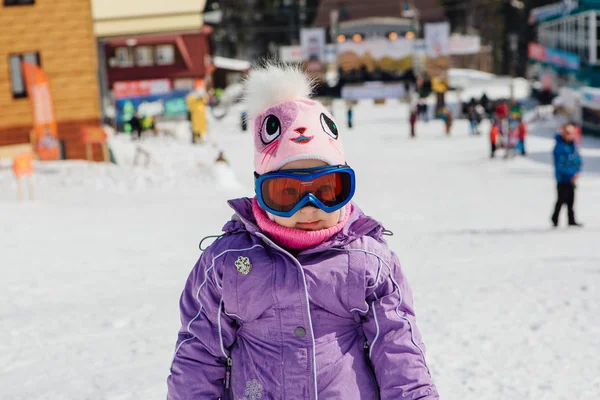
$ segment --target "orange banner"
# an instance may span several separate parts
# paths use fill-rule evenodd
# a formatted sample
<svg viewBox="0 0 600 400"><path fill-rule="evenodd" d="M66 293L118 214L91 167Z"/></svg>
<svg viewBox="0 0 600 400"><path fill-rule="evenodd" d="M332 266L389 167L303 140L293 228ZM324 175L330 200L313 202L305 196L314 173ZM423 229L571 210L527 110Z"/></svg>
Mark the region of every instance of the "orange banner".
<svg viewBox="0 0 600 400"><path fill-rule="evenodd" d="M32 106L34 123L35 141L35 150L40 160L54 160L59 159L59 145L56 120L54 115L51 96L48 79L44 71L37 65L27 62L22 62L23 75L26 83L28 95Z"/></svg>
<svg viewBox="0 0 600 400"><path fill-rule="evenodd" d="M25 153L14 157L13 162L13 171L16 177L19 178L22 176L32 174L33 170L32 161L33 157L32 153Z"/></svg>
<svg viewBox="0 0 600 400"><path fill-rule="evenodd" d="M106 143L107 139L107 135L103 128L98 126L81 126L81 139L83 144L102 144Z"/></svg>

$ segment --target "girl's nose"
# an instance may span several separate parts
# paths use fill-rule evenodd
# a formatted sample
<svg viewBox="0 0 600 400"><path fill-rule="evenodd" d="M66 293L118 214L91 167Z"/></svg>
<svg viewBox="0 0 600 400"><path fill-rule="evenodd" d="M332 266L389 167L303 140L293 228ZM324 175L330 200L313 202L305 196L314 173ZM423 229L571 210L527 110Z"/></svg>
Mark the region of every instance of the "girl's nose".
<svg viewBox="0 0 600 400"><path fill-rule="evenodd" d="M304 215L308 216L314 214L319 209L314 205L309 203L304 207L300 209L300 212Z"/></svg>

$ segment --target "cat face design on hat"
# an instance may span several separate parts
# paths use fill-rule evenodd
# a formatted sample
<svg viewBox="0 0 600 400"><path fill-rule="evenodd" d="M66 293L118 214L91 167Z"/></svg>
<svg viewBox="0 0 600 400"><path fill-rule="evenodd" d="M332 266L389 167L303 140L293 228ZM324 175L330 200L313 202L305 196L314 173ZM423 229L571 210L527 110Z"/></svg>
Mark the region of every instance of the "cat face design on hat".
<svg viewBox="0 0 600 400"><path fill-rule="evenodd" d="M279 169L287 163L303 159L313 159L320 160L330 165L344 164L343 148L339 136L338 128L331 115L322 104L316 101L307 99L299 99L281 103L271 107L255 117L254 122L254 138L255 150L258 156L255 160L255 171L260 174Z"/></svg>
<svg viewBox="0 0 600 400"><path fill-rule="evenodd" d="M345 164L344 152L338 127L329 111L319 102L310 98L311 83L307 76L298 69L291 66L267 64L263 67L252 70L245 82L245 101L248 112L253 121L251 125L253 129L255 153L254 158L255 171L260 175L280 169L286 164L297 160L316 159L330 165Z"/></svg>

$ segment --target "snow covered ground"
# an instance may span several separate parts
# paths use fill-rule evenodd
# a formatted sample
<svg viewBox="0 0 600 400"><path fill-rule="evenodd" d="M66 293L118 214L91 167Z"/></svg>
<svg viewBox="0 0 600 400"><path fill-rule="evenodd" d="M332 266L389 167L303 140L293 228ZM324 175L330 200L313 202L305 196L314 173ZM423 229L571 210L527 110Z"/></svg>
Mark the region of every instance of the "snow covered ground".
<svg viewBox="0 0 600 400"><path fill-rule="evenodd" d="M361 102L355 109L355 129L344 132L348 162L357 171L358 187L355 202L396 234L388 240L399 255L414 292L419 325L423 334L432 373L443 399L477 400L512 399L552 400L565 399L595 400L600 396L600 140L585 138L583 152L585 168L577 194L577 216L586 226L582 229L565 229L551 230L549 218L555 197L550 151L553 145L552 122L534 126L528 142L529 158L489 160L487 136L468 137L466 121L456 121L451 137L444 136L441 122L419 123L415 141L408 138L407 107L394 101L380 107ZM165 399L167 376L179 324L178 299L186 278L199 254L198 241L205 235L218 233L231 214L224 200L253 193L251 135L238 130L238 111L220 121L211 121L211 138L205 146L190 146L185 138L149 138L140 145L151 154L149 166L132 166L136 146L123 136L110 139L120 166L75 161L39 164L34 178L35 200L18 204L11 169L0 167L0 399L91 399L96 400ZM232 167L212 165L221 148ZM345 110L340 102L334 112L345 126Z"/></svg>

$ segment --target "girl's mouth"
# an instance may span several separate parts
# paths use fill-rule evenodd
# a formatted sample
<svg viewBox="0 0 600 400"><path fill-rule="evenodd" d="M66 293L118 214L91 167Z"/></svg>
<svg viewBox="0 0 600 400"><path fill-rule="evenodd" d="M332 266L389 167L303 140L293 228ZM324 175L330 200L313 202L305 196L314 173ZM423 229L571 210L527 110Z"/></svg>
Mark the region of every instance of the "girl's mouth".
<svg viewBox="0 0 600 400"><path fill-rule="evenodd" d="M320 224L320 220L316 220L318 221L306 222L301 222L297 223L297 225L300 229L311 230L316 228Z"/></svg>

